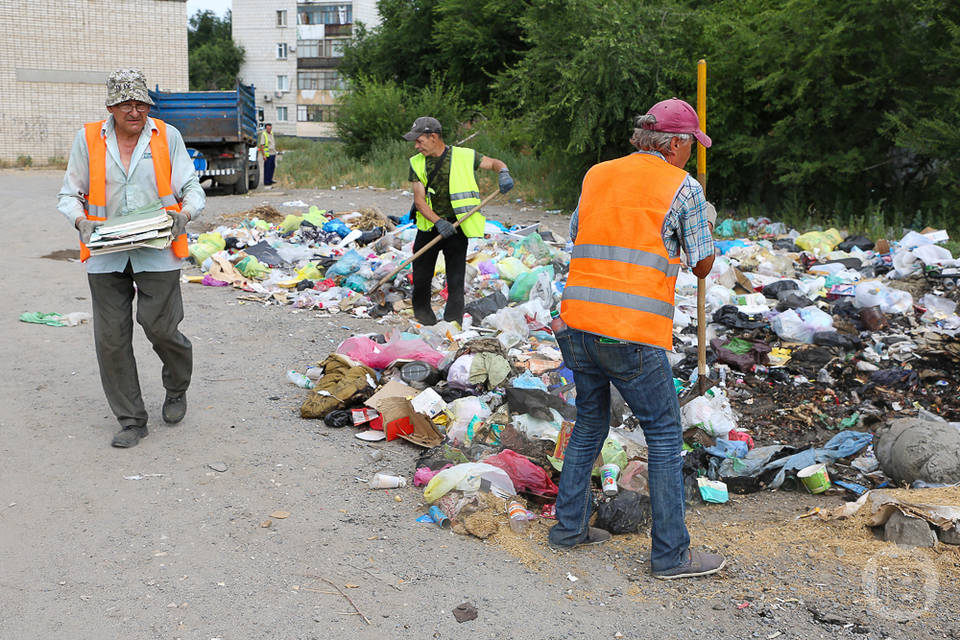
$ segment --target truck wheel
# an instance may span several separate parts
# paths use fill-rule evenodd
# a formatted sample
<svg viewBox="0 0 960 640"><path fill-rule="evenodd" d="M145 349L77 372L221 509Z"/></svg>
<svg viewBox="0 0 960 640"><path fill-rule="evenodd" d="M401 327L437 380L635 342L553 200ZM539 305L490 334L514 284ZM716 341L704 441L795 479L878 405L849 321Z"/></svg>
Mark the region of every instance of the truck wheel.
<svg viewBox="0 0 960 640"><path fill-rule="evenodd" d="M255 190L259 186L260 178L260 173L258 165L248 165L249 185L249 190Z"/></svg>
<svg viewBox="0 0 960 640"><path fill-rule="evenodd" d="M249 178L248 163L244 160L241 164L240 174L237 180L234 184L234 194L246 194L248 191L248 182Z"/></svg>

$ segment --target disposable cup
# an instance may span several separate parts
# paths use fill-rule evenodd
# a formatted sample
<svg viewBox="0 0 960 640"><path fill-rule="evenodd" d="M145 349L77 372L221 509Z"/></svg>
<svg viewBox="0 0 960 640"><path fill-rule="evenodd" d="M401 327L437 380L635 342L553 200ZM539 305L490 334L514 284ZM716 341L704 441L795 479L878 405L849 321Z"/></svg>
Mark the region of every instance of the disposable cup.
<svg viewBox="0 0 960 640"><path fill-rule="evenodd" d="M601 480L601 484L604 494L608 496L612 496L618 494L617 478L621 470L618 465L610 463L600 467Z"/></svg>
<svg viewBox="0 0 960 640"><path fill-rule="evenodd" d="M831 487L830 479L825 464L821 463L806 467L798 472L797 476L808 490L813 494L819 494L824 492Z"/></svg>
<svg viewBox="0 0 960 640"><path fill-rule="evenodd" d="M386 489L402 487L406 486L406 478L380 473L376 473L368 484L371 489Z"/></svg>

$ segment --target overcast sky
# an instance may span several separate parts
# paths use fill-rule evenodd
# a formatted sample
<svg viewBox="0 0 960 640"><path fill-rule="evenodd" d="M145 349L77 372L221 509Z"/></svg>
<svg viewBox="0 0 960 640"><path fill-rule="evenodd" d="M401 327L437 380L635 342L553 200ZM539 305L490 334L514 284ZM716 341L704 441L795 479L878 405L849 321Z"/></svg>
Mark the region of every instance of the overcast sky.
<svg viewBox="0 0 960 640"><path fill-rule="evenodd" d="M187 8L187 14L188 18L199 10L210 10L214 12L219 16L223 17L226 12L231 9L232 0L187 0L186 4Z"/></svg>

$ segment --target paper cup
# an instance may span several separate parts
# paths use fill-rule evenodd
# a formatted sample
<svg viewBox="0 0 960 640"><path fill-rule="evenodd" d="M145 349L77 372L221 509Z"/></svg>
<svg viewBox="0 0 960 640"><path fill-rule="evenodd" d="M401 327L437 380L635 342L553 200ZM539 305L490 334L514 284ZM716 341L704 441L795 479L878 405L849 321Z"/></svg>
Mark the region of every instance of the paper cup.
<svg viewBox="0 0 960 640"><path fill-rule="evenodd" d="M819 494L824 492L831 487L830 479L825 464L821 463L806 467L798 472L797 476L808 490L813 494Z"/></svg>
<svg viewBox="0 0 960 640"><path fill-rule="evenodd" d="M619 466L611 463L601 466L600 471L602 488L605 495L610 496L617 495L618 491L617 478L620 472Z"/></svg>

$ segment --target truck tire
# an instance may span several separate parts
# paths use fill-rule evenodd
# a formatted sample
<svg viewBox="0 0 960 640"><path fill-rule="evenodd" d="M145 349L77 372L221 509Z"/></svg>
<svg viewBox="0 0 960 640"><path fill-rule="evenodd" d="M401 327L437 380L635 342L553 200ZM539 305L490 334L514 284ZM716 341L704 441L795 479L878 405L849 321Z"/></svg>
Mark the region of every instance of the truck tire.
<svg viewBox="0 0 960 640"><path fill-rule="evenodd" d="M234 184L234 194L240 195L248 193L249 169L248 171L249 164L245 159L241 163L240 174L237 180Z"/></svg>
<svg viewBox="0 0 960 640"><path fill-rule="evenodd" d="M248 164L249 186L249 190L254 191L259 185L260 179L260 175L259 166L255 164Z"/></svg>

